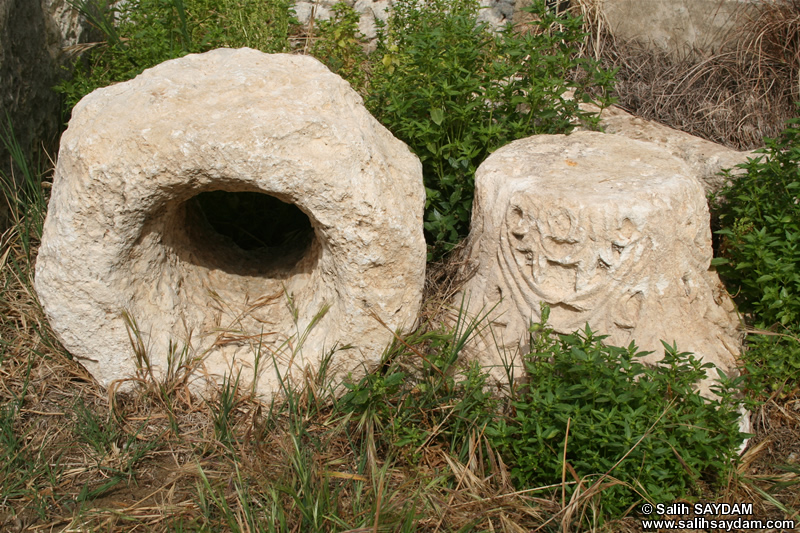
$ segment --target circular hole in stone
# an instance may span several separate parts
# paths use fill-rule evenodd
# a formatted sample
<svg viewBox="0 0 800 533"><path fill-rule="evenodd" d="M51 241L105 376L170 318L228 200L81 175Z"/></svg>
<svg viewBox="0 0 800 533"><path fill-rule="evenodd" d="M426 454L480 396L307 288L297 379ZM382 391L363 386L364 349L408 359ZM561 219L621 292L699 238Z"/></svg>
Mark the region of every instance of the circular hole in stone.
<svg viewBox="0 0 800 533"><path fill-rule="evenodd" d="M186 202L186 233L191 243L192 257L211 266L225 270L239 270L238 265L249 270L253 268L258 270L278 268L281 272L292 268L306 256L314 240L314 229L308 216L294 204L284 202L274 196L257 192L232 192L217 190L200 193Z"/></svg>
<svg viewBox="0 0 800 533"><path fill-rule="evenodd" d="M275 197L263 193L247 192L208 191L195 196L192 200L215 232L227 238L244 251L250 251L266 248L278 247L305 248L313 234L313 230L309 217L295 205L284 202Z"/></svg>

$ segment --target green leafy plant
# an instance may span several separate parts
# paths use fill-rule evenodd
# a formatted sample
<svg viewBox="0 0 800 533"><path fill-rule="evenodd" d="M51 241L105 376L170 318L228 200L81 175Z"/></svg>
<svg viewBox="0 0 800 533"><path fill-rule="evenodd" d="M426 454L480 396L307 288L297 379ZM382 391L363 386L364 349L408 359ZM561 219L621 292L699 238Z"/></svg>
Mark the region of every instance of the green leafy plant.
<svg viewBox="0 0 800 533"><path fill-rule="evenodd" d="M746 175L733 179L732 184L720 193L724 200L719 204L721 229L717 233L723 237L721 248L722 256L712 262L730 286L743 310L754 313L758 327L769 327L776 323L797 330L800 325L800 272L796 269L800 261L800 142L800 119L794 119L787 122L787 127L778 139L765 139L766 148L759 151L762 155L739 166L746 171Z"/></svg>
<svg viewBox="0 0 800 533"><path fill-rule="evenodd" d="M73 4L102 36L105 41L87 51L76 65L72 78L60 84L56 89L64 94L70 109L84 96L97 88L133 78L144 70L167 60L220 47L249 47L268 52L280 52L289 50L288 33L294 21L288 0L131 0L120 2L108 0L73 0Z"/></svg>
<svg viewBox="0 0 800 533"><path fill-rule="evenodd" d="M711 366L666 344L664 358L658 366L648 368L636 359L643 354L632 344L626 348L608 346L590 329L570 335L557 336L544 324L537 324L536 351L529 356L525 364L531 385L517 391L512 414L487 429L493 443L502 453L519 488L564 483L563 490L570 496L580 484L584 493L593 483L608 480L598 503L602 516L620 516L643 497L655 501L673 501L690 493L702 475L722 475L733 467L743 436L737 429L738 405L733 398L737 384L723 379L715 389L717 400L704 399L693 388Z"/></svg>
<svg viewBox="0 0 800 533"><path fill-rule="evenodd" d="M612 86L613 73L602 70L592 59L578 57L577 47L584 37L581 18L564 13L557 15L547 9L544 1L537 1L529 8L537 15L527 32L510 27L496 33L477 19L479 6L476 0L398 0L394 5L387 27L379 31L377 50L366 101L371 112L398 137L406 142L421 159L427 195L425 229L435 257L447 251L467 232L473 196L475 169L492 151L515 139L541 133L569 133L578 121L592 123L595 117L579 109L579 103L590 100L588 88L595 88L595 94L606 95ZM605 96L599 99L602 107L611 100ZM574 99L564 95L569 90L573 91Z"/></svg>
<svg viewBox="0 0 800 533"><path fill-rule="evenodd" d="M748 335L745 349L741 355L742 363L747 378L746 385L747 391L750 396L755 398L781 391L785 395L790 394L795 391L800 380L800 339L794 335L776 334L765 331L756 330Z"/></svg>
<svg viewBox="0 0 800 533"><path fill-rule="evenodd" d="M321 60L332 71L342 76L358 91L363 93L366 88L368 64L368 58L364 49L365 39L360 33L358 27L360 15L354 8L345 3L341 2L331 6L332 16L329 20L322 20L317 23L317 36L310 53Z"/></svg>
<svg viewBox="0 0 800 533"><path fill-rule="evenodd" d="M784 382L796 382L800 377L800 274L797 268L800 260L800 118L787 121L787 127L777 139L765 139L766 147L759 151L762 155L738 166L747 172L732 179L731 185L721 191L715 205L721 227L717 234L721 236L720 255L712 261L741 308L745 312L751 325L763 330L773 330L777 334L751 334L742 359L751 379L749 386L755 394L765 390L777 390Z"/></svg>

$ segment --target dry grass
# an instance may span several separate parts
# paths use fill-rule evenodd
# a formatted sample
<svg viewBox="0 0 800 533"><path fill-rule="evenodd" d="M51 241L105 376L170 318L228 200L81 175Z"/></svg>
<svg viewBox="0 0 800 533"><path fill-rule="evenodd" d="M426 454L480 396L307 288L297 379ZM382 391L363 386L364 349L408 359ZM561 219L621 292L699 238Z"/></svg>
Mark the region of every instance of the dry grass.
<svg viewBox="0 0 800 533"><path fill-rule="evenodd" d="M590 37L585 52L602 60L606 67L619 69L617 92L620 106L638 116L657 121L694 135L738 149L751 149L763 146L762 136L775 137L784 128L784 121L797 115L794 103L800 99L800 0L781 0L761 3L756 10L741 9L738 26L743 30L734 33L729 42L723 43L718 52L691 51L682 58L640 43L616 38L608 32L608 26L595 0L582 0L578 8L584 12Z"/></svg>
<svg viewBox="0 0 800 533"><path fill-rule="evenodd" d="M1 451L5 467L0 469L0 531L253 531L260 526L267 530L265 514L285 523L287 531L335 530L370 531L451 531L470 524L483 530L526 531L558 511L558 504L531 491L515 492L500 458L493 456L487 464L482 454L491 449L473 442L474 453L464 465L440 443L429 442L411 458L376 446L378 427L358 428L355 422L337 412L330 398L318 397L314 376L270 406L229 382L203 399L191 393L179 372L171 382L140 381L134 392L103 390L53 339L31 287L32 266L16 225L2 236L0 331L3 341L0 359Z"/></svg>

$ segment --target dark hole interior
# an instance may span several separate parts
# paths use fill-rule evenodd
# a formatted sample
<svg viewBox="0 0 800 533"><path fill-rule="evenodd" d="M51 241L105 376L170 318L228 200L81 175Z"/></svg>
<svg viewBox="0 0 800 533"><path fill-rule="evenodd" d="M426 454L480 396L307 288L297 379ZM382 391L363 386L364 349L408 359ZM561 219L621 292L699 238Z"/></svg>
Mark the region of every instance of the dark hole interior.
<svg viewBox="0 0 800 533"><path fill-rule="evenodd" d="M281 247L295 249L308 247L314 234L310 219L296 205L286 203L270 195L254 192L209 191L197 195L191 200L200 210L208 223L215 232L229 239L242 250L251 251L264 248Z"/></svg>

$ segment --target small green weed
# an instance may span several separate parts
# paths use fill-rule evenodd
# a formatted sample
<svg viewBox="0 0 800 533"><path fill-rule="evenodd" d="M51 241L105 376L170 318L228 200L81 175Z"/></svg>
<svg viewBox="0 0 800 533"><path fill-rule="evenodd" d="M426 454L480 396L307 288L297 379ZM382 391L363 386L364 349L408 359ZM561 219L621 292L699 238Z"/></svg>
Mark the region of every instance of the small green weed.
<svg viewBox="0 0 800 533"><path fill-rule="evenodd" d="M64 467L57 461L53 463L48 461L43 451L30 445L32 440L27 432L21 432L18 402L10 402L0 406L0 502L22 498L42 517L46 514L44 510L52 501L51 496L42 491L43 487L52 486L59 478Z"/></svg>
<svg viewBox="0 0 800 533"><path fill-rule="evenodd" d="M322 20L317 23L317 36L310 53L322 61L332 71L346 79L358 92L363 93L366 88L368 64L368 59L364 49L365 40L360 34L358 28L360 16L356 10L345 3L341 2L332 6L333 16L328 20Z"/></svg>
<svg viewBox="0 0 800 533"><path fill-rule="evenodd" d="M578 57L577 48L584 37L581 18L564 13L559 16L547 9L544 1L533 2L531 9L538 17L528 32L521 33L510 27L498 33L477 20L479 6L476 0L398 0L394 4L387 28L380 30L376 53L380 60L374 62L366 102L371 112L421 158L427 195L425 228L433 257L449 250L467 233L473 196L475 169L492 151L515 139L543 133L568 133L579 120L592 123L595 118L579 109L579 103L589 100L588 88L594 88L597 94L607 94L613 83L613 73L602 70L592 59ZM575 99L565 99L564 92L574 90ZM604 97L599 103L603 107L612 100Z"/></svg>
<svg viewBox="0 0 800 533"><path fill-rule="evenodd" d="M95 485L85 485L75 499L80 502L87 501L102 496L119 485L129 482L136 474L136 465L152 450L161 445L158 438L142 441L137 438L138 433L146 426L146 421L135 433L127 433L110 412L106 417L101 417L79 399L74 406L75 417L74 432L79 439L91 448L97 464L96 468L104 473L105 481Z"/></svg>
<svg viewBox="0 0 800 533"><path fill-rule="evenodd" d="M208 402L208 406L213 418L214 434L216 439L232 451L236 439L233 429L235 425L235 417L237 407L241 400L240 381L241 371L237 371L235 380L232 375L227 374L223 376L222 382L218 390L216 401Z"/></svg>
<svg viewBox="0 0 800 533"><path fill-rule="evenodd" d="M73 407L76 417L74 429L76 435L93 449L100 459L119 450L123 433L112 417L102 418L86 406L80 398Z"/></svg>
<svg viewBox="0 0 800 533"><path fill-rule="evenodd" d="M607 346L590 329L570 335L557 336L543 323L537 328L536 351L525 361L530 385L518 389L511 416L487 428L487 433L508 464L519 489L562 482L565 493L570 496L579 484L591 483L607 474L618 481L605 489L598 504L601 516L618 518L644 497L652 501L674 501L692 492L704 476L722 477L733 468L743 436L738 430L738 404L733 398L737 385L724 379L716 388L719 400L706 400L692 388L712 365L702 364L690 354L678 352L674 346L664 345L666 353L660 365L650 368L636 361L641 354L633 344L626 348Z"/></svg>
<svg viewBox="0 0 800 533"><path fill-rule="evenodd" d="M23 443L15 430L14 424L16 417L16 406L12 401L10 403L0 406L0 458L5 471L7 469L13 470L18 464Z"/></svg>
<svg viewBox="0 0 800 533"><path fill-rule="evenodd" d="M464 365L461 359L463 349L485 317L468 320L462 308L453 326L415 334L395 343L385 355L381 370L366 376L357 383L344 383L348 391L338 403L338 410L358 416L358 427L370 440L373 436L372 431L379 431L382 444L399 449L406 455L413 457L427 444L441 441L463 460L469 455L468 443L476 432L480 433L493 415L498 401L488 392L487 376L477 363Z"/></svg>
<svg viewBox="0 0 800 533"><path fill-rule="evenodd" d="M0 141L10 153L12 162L12 175L7 176L0 172L0 202L5 202L5 206L0 205L0 230L5 230L4 223L9 222L15 228L28 262L32 263L32 252L41 237L47 206L47 198L45 193L44 172L41 157L36 165L33 157L29 157L18 141L11 120L6 116L7 124L0 124ZM7 222L2 220L3 210L7 206L10 218Z"/></svg>

